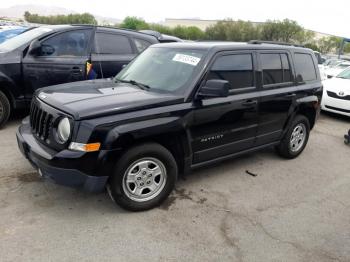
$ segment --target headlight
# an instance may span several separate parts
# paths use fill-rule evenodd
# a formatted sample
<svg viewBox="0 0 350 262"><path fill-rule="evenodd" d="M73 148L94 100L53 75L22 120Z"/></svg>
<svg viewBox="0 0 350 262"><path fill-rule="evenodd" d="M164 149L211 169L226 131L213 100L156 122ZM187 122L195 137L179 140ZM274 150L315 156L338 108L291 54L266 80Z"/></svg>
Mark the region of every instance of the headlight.
<svg viewBox="0 0 350 262"><path fill-rule="evenodd" d="M61 119L58 125L57 130L57 135L60 142L63 143L67 142L70 136L71 132L71 126L68 118L66 117L62 119Z"/></svg>

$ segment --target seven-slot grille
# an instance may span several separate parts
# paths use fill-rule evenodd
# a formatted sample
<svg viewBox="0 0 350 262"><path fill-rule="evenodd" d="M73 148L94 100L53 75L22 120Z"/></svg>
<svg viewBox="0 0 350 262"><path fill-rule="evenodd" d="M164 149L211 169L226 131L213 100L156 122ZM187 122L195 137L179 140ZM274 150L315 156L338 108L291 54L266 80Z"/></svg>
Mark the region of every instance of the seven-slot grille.
<svg viewBox="0 0 350 262"><path fill-rule="evenodd" d="M327 95L334 98L346 100L350 100L350 95L342 96L340 96L334 92L328 91L327 90Z"/></svg>
<svg viewBox="0 0 350 262"><path fill-rule="evenodd" d="M31 105L30 114L30 123L32 131L37 137L43 140L44 140L48 139L52 126L53 120L53 116L43 110L35 103L34 98L33 101Z"/></svg>

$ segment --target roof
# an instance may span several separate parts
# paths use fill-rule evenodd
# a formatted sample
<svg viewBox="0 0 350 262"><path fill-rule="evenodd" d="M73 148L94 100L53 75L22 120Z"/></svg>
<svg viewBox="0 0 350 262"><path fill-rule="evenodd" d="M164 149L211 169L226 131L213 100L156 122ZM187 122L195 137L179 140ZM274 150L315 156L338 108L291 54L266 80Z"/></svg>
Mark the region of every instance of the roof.
<svg viewBox="0 0 350 262"><path fill-rule="evenodd" d="M144 37L149 39L153 39L152 43L153 42L157 41L156 37L152 36L152 35L136 31L137 30L133 30L121 28L106 26L93 25L85 24L64 24L60 25L43 25L39 27L49 28L56 31L57 30L72 28L76 27L81 28L87 27L88 28L93 28L95 27L99 29L102 29L114 31L126 31L132 34L138 35L142 35Z"/></svg>
<svg viewBox="0 0 350 262"><path fill-rule="evenodd" d="M222 50L237 49L258 49L262 50L266 49L267 50L275 49L282 50L280 49L295 50L304 50L313 51L310 49L301 47L285 45L271 44L260 43L258 44L254 44L243 42L236 42L214 41L208 42L183 42L169 43L157 44L153 46L156 47L170 48L191 49L214 50L218 51Z"/></svg>

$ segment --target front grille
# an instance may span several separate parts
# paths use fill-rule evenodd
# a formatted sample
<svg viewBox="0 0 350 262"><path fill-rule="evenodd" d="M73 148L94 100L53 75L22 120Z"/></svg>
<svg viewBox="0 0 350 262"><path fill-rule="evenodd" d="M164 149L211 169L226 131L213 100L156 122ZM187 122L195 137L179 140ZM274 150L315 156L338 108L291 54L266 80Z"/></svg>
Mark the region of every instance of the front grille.
<svg viewBox="0 0 350 262"><path fill-rule="evenodd" d="M42 109L41 109L39 105L35 103L34 98L33 101L31 105L30 114L30 124L32 131L36 136L42 140L45 140L49 138L49 137L53 122L53 116L47 112L46 112Z"/></svg>
<svg viewBox="0 0 350 262"><path fill-rule="evenodd" d="M327 91L327 95L330 97L344 100L350 100L350 95L344 96L340 96L336 93L331 91Z"/></svg>

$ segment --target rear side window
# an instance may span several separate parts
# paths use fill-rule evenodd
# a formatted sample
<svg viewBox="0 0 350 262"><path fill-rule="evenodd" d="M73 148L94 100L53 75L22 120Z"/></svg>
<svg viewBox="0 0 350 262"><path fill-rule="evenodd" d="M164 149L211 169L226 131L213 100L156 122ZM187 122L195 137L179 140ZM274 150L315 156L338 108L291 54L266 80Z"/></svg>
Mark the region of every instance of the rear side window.
<svg viewBox="0 0 350 262"><path fill-rule="evenodd" d="M133 52L128 37L121 35L105 33L101 33L97 32L95 37L94 46L94 52L100 54L116 54L120 55L125 54L132 54Z"/></svg>
<svg viewBox="0 0 350 262"><path fill-rule="evenodd" d="M261 54L261 61L263 73L263 84L266 85L280 83L284 82L283 81L283 72L281 60L279 54Z"/></svg>
<svg viewBox="0 0 350 262"><path fill-rule="evenodd" d="M231 55L227 55L218 57L215 61L210 71L208 76L208 80L212 79L216 79L227 80L231 84L231 88L234 89L249 87L254 87L254 76L252 54L233 54Z"/></svg>
<svg viewBox="0 0 350 262"><path fill-rule="evenodd" d="M292 77L288 55L286 54L271 53L269 54L262 54L260 55L262 67L263 79L263 85L277 84L279 83L290 82L292 81Z"/></svg>
<svg viewBox="0 0 350 262"><path fill-rule="evenodd" d="M315 67L311 54L295 53L295 63L297 78L298 82L303 82L312 81L317 79L317 76Z"/></svg>
<svg viewBox="0 0 350 262"><path fill-rule="evenodd" d="M135 38L134 41L136 47L138 52L141 52L151 45L152 44L147 41L141 39Z"/></svg>

